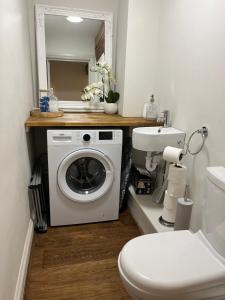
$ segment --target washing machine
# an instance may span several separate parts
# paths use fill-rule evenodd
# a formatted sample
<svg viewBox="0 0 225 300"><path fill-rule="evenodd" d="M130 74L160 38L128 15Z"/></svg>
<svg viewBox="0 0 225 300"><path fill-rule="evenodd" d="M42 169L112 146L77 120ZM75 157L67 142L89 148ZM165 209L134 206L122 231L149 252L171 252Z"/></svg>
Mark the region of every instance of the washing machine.
<svg viewBox="0 0 225 300"><path fill-rule="evenodd" d="M120 180L122 148L122 130L84 130L47 130L48 156L49 185L50 207L50 225L55 226L76 224L105 221L118 219L119 215Z"/></svg>

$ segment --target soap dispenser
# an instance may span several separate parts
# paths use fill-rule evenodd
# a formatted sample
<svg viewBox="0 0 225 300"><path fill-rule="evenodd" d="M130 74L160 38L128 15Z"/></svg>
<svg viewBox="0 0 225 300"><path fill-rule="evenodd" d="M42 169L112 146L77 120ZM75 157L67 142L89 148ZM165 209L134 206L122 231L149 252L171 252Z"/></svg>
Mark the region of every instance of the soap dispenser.
<svg viewBox="0 0 225 300"><path fill-rule="evenodd" d="M155 104L155 100L154 95L151 95L150 100L150 101L147 106L146 109L146 119L151 120L156 120L158 116L158 108L156 102Z"/></svg>

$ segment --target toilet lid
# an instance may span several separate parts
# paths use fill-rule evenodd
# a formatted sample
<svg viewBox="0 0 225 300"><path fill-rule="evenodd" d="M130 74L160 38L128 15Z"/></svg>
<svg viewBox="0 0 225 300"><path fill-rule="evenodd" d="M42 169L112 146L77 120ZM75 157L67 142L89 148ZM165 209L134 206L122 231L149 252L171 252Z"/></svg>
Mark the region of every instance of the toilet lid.
<svg viewBox="0 0 225 300"><path fill-rule="evenodd" d="M203 242L198 234L192 234L189 230L172 232L151 234L141 236L129 241L122 250L120 255L119 264L122 272L130 282L139 288L146 290L154 291L162 294L188 291L201 288L205 285L208 287L216 281L217 282L225 279L225 267L223 263L209 247Z"/></svg>

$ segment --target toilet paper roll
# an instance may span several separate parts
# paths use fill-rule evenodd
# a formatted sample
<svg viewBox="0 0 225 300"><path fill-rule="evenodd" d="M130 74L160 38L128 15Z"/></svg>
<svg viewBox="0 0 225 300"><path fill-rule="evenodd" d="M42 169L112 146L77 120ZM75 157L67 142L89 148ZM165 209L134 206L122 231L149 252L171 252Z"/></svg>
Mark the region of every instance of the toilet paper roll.
<svg viewBox="0 0 225 300"><path fill-rule="evenodd" d="M181 165L179 165L171 164L169 167L168 177L168 181L173 183L177 183L186 182L187 178L187 168L185 166Z"/></svg>
<svg viewBox="0 0 225 300"><path fill-rule="evenodd" d="M165 194L163 206L162 216L163 220L164 220L170 223L174 223L175 221L176 212L177 202L177 198L172 196L168 194L168 191L166 191Z"/></svg>
<svg viewBox="0 0 225 300"><path fill-rule="evenodd" d="M186 187L186 181L181 182L174 184L176 183L171 183L170 181L170 184L168 186L168 193L169 195L177 198L182 197L184 196Z"/></svg>
<svg viewBox="0 0 225 300"><path fill-rule="evenodd" d="M173 225L175 221L175 217L174 210L171 210L164 207L162 214L162 219L167 222L172 224Z"/></svg>
<svg viewBox="0 0 225 300"><path fill-rule="evenodd" d="M164 150L163 155L163 159L169 162L178 163L180 162L183 156L182 153L183 149L167 146Z"/></svg>
<svg viewBox="0 0 225 300"><path fill-rule="evenodd" d="M168 191L166 189L165 193L164 202L163 204L164 208L171 210L174 210L175 211L174 216L175 217L177 202L177 198L172 195L169 195Z"/></svg>
<svg viewBox="0 0 225 300"><path fill-rule="evenodd" d="M193 205L193 201L190 199L185 200L184 198L179 198L177 201L176 215L175 220L174 230L187 230L189 229L191 214Z"/></svg>

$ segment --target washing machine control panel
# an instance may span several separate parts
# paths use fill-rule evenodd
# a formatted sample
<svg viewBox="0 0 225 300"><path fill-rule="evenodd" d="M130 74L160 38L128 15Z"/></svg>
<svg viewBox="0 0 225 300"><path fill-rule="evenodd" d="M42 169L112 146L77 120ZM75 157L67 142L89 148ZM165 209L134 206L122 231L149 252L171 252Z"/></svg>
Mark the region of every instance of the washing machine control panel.
<svg viewBox="0 0 225 300"><path fill-rule="evenodd" d="M48 130L48 145L53 145L57 146L64 145L74 145L78 146L85 145L91 146L98 145L121 144L122 142L122 134L123 136L122 130L115 129L115 130L106 129L92 130L86 129L82 129L80 130Z"/></svg>
<svg viewBox="0 0 225 300"><path fill-rule="evenodd" d="M84 144L87 144L87 142L89 146L93 144L103 145L104 144L114 144L121 143L122 141L122 131L120 130L111 130L104 129L100 130L82 130L77 132L76 138L79 144L79 141Z"/></svg>

